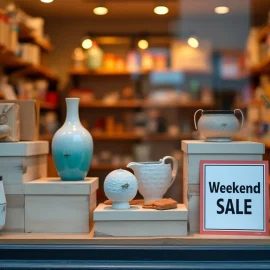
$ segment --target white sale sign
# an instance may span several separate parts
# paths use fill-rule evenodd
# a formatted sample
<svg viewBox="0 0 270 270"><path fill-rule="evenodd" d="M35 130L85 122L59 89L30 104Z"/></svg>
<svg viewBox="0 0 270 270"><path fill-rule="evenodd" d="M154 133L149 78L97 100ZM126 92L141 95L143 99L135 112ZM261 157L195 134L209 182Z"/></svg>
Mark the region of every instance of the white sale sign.
<svg viewBox="0 0 270 270"><path fill-rule="evenodd" d="M249 234L268 235L268 203L269 199L268 190L268 161L201 161L200 166L200 221L200 234Z"/></svg>

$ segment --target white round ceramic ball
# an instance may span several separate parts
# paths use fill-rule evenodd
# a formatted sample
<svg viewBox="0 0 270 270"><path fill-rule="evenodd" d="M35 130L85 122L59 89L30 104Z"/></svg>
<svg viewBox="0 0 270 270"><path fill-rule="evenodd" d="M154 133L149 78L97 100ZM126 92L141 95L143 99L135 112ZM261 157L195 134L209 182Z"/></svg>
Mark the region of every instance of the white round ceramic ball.
<svg viewBox="0 0 270 270"><path fill-rule="evenodd" d="M113 171L109 173L105 179L104 184L104 190L107 197L109 199L113 202L112 207L114 209L129 209L130 207L129 201L130 201L136 196L138 188L138 183L136 178L133 174L126 170L120 169Z"/></svg>

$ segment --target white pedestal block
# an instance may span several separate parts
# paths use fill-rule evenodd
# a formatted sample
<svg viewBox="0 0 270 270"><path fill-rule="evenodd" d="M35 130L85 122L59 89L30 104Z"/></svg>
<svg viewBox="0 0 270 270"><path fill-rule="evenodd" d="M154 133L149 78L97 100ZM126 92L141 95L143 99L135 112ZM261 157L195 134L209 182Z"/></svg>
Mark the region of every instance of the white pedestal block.
<svg viewBox="0 0 270 270"><path fill-rule="evenodd" d="M49 152L49 143L46 141L37 141L33 142L27 142L5 143L0 143L0 175L2 176L6 194L23 194L23 183L27 182L43 177L47 177L47 155Z"/></svg>
<svg viewBox="0 0 270 270"><path fill-rule="evenodd" d="M49 152L49 143L45 141L35 141L33 142L10 142L0 143L0 176L2 176L7 202L6 223L3 231L14 232L25 232L25 206L24 183L43 177L47 177L47 155Z"/></svg>
<svg viewBox="0 0 270 270"><path fill-rule="evenodd" d="M188 224L189 232L195 233L199 232L200 212L200 196L199 192L200 186L200 161L203 160L262 160L265 152L265 147L263 143L249 142L229 142L225 143L211 142L198 141L192 140L194 141L182 141L182 149L184 153L183 186L183 192L184 204L186 205L188 212Z"/></svg>
<svg viewBox="0 0 270 270"><path fill-rule="evenodd" d="M105 204L99 204L99 205L94 212L95 232L95 237L132 237L173 236L187 236L187 210L184 204L178 204L177 209L166 210L162 211L151 209L145 209L139 205L131 206L131 208L126 210L116 210Z"/></svg>
<svg viewBox="0 0 270 270"><path fill-rule="evenodd" d="M92 218L91 216L96 206L96 192L98 188L98 178L87 178L83 181L62 181L57 178L45 178L29 182L24 184L25 198L25 233L89 233L92 223Z"/></svg>
<svg viewBox="0 0 270 270"><path fill-rule="evenodd" d="M6 194L7 207L6 214L6 222L4 227L2 231L5 232L14 232L23 233L25 230L25 198L24 194Z"/></svg>

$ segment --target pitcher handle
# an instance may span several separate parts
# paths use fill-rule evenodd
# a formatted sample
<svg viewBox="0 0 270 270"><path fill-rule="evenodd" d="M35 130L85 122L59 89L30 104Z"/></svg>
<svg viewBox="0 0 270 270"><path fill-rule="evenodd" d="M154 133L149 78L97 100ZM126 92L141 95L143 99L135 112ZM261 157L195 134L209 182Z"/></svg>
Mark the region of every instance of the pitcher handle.
<svg viewBox="0 0 270 270"><path fill-rule="evenodd" d="M178 170L178 164L177 160L173 157L169 156L165 156L162 160L162 161L164 164L166 160L171 160L172 162L172 178L170 183L167 189L170 189L168 188L172 185L176 178Z"/></svg>
<svg viewBox="0 0 270 270"><path fill-rule="evenodd" d="M239 111L240 112L242 117L241 122L241 129L242 129L244 121L244 117L243 112L239 109L235 109L234 112L235 115L236 111Z"/></svg>
<svg viewBox="0 0 270 270"><path fill-rule="evenodd" d="M202 109L198 109L194 114L194 121L195 129L197 130L198 129L197 126L196 120L196 116L199 111L203 112L203 110Z"/></svg>

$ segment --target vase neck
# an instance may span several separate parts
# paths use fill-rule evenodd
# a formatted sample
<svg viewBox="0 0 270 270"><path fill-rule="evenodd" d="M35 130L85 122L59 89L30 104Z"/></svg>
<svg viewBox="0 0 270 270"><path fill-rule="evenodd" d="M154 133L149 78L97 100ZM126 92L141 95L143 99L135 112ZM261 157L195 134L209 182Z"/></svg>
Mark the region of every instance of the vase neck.
<svg viewBox="0 0 270 270"><path fill-rule="evenodd" d="M66 100L67 110L65 123L72 124L76 123L80 123L79 114L79 98L66 98Z"/></svg>

